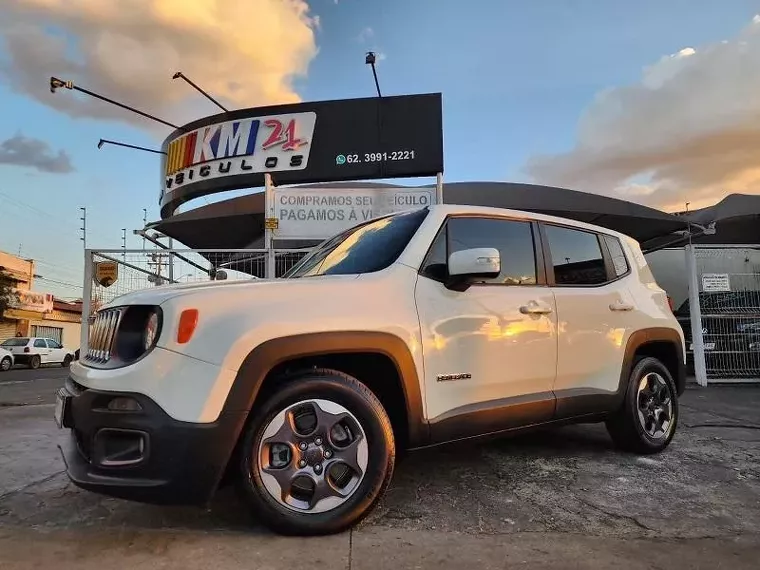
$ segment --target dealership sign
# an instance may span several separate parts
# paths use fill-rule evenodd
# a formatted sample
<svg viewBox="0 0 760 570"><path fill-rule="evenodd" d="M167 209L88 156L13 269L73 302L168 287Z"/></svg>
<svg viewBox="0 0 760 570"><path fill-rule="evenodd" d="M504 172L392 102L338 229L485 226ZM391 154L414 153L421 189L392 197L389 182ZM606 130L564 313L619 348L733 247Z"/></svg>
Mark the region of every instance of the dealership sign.
<svg viewBox="0 0 760 570"><path fill-rule="evenodd" d="M160 202L162 219L171 216L182 203L195 198L222 191L263 186L265 173L271 173L275 185L424 176L432 176L443 171L442 102L440 93L407 96L355 99L306 103L237 110L200 119L177 130L164 141Z"/></svg>
<svg viewBox="0 0 760 570"><path fill-rule="evenodd" d="M275 188L275 215L278 222L278 229L273 232L276 239L325 239L346 229L377 217L401 211L429 206L435 203L435 188L325 188L321 189L297 188Z"/></svg>

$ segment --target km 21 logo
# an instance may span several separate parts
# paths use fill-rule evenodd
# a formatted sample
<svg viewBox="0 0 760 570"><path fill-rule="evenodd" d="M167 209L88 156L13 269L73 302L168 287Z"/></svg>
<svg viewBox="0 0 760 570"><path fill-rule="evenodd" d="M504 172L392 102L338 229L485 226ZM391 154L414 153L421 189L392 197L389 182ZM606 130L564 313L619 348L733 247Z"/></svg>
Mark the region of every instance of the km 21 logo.
<svg viewBox="0 0 760 570"><path fill-rule="evenodd" d="M317 113L311 112L289 114L236 120L213 124L185 134L169 143L166 150L166 189L203 179L212 179L227 176L303 169L307 165Z"/></svg>

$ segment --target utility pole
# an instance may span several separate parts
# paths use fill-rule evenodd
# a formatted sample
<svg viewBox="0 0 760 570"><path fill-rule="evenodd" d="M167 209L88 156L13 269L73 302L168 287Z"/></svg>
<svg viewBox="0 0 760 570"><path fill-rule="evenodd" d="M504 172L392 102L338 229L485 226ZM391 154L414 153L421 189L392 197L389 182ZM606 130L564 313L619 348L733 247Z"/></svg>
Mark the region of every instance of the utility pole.
<svg viewBox="0 0 760 570"><path fill-rule="evenodd" d="M149 276L149 281L153 280L155 287L163 284L162 270L164 263L164 258L165 254L156 251L150 254L151 261L148 262L148 266L152 269L155 266L154 275Z"/></svg>
<svg viewBox="0 0 760 570"><path fill-rule="evenodd" d="M83 247L86 251L87 247L86 236L86 207L80 207L82 214L80 218L82 225L79 229L82 231L82 235L80 238L81 241L83 241Z"/></svg>
<svg viewBox="0 0 760 570"><path fill-rule="evenodd" d="M126 228L122 228L122 248L123 252L122 256L124 262L126 258Z"/></svg>
<svg viewBox="0 0 760 570"><path fill-rule="evenodd" d="M147 224L147 209L143 207L143 226L142 230L145 231L145 227ZM144 233L143 233L142 248L144 251L146 241Z"/></svg>

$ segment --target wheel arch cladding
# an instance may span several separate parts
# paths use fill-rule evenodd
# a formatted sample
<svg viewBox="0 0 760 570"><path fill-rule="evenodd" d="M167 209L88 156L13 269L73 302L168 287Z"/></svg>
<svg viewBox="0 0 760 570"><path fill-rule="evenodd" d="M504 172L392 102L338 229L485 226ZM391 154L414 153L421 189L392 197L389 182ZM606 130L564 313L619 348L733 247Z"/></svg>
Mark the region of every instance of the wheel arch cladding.
<svg viewBox="0 0 760 570"><path fill-rule="evenodd" d="M626 346L625 356L620 379L620 387L624 393L631 373L638 358L647 356L656 358L668 369L676 385L678 395L682 394L685 389L686 375L684 360L683 349L680 336L676 330L669 328L661 327L638 330L634 332L630 337Z"/></svg>
<svg viewBox="0 0 760 570"><path fill-rule="evenodd" d="M394 435L401 444L411 447L425 444L429 438L427 423L424 421L421 388L415 364L409 348L401 338L389 333L354 331L312 333L277 338L265 342L253 349L243 361L224 406L225 410L249 411L253 409L257 398L266 395L276 389L278 379L290 372L313 367L334 369L355 377L367 385L384 405L394 427ZM401 409L396 405L387 405L402 403Z"/></svg>

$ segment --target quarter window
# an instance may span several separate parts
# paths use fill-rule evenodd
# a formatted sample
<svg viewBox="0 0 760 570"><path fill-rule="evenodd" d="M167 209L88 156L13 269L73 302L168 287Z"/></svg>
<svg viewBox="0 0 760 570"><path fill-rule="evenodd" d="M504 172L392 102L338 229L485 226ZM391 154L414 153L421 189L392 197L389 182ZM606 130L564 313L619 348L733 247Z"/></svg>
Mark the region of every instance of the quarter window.
<svg viewBox="0 0 760 570"><path fill-rule="evenodd" d="M545 230L549 245L556 284L561 285L595 285L604 283L608 280L604 259L597 234L579 230L550 225L546 225Z"/></svg>
<svg viewBox="0 0 760 570"><path fill-rule="evenodd" d="M532 227L529 222L516 221L493 218L463 217L456 217L448 220L444 229L439 233L428 254L422 273L434 279L443 279L446 275L446 268L448 256L457 251L474 248L495 248L500 252L501 264L501 271L498 278L483 280L483 283L514 285L535 285L537 276Z"/></svg>
<svg viewBox="0 0 760 570"><path fill-rule="evenodd" d="M627 260L621 244L619 240L613 236L605 235L604 238L609 251L613 266L613 268L616 277L620 277L628 272L629 268Z"/></svg>
<svg viewBox="0 0 760 570"><path fill-rule="evenodd" d="M36 339L34 342L34 347L37 348L47 348L47 346L44 339Z"/></svg>

